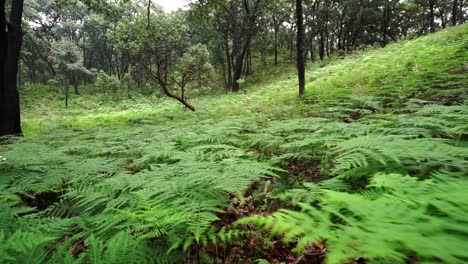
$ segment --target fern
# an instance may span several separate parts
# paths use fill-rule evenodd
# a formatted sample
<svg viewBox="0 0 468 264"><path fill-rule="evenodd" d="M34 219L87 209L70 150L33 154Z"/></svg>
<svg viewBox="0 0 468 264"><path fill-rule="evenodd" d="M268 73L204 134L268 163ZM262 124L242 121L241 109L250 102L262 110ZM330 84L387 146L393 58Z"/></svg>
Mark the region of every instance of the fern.
<svg viewBox="0 0 468 264"><path fill-rule="evenodd" d="M466 149L450 145L448 141L431 139L419 139L406 136L368 136L355 138L339 143L333 150L336 156L334 159L336 165L333 174L343 174L346 176L360 176L371 175L379 171L411 173L409 172L417 170L420 175L421 173L429 174L431 170L436 170L449 167L461 169L468 165L464 157L468 156ZM363 167L370 168L366 171L356 169ZM353 172L356 171L360 174Z"/></svg>
<svg viewBox="0 0 468 264"><path fill-rule="evenodd" d="M359 257L363 257L373 260L384 259L402 262L413 251L422 259L431 260L438 259L453 263L462 263L467 259L468 255L465 250L468 233L466 218L468 203L459 201L467 201L466 190L468 182L445 183L428 180L420 182L413 178L396 174L379 174L372 178L372 183L368 188L382 190L380 195L371 199L361 195L327 190L321 190L320 194L317 199L319 203L317 207L304 203L299 203L302 209L300 212L283 210L266 217L253 217L241 219L238 224L253 223L276 234L282 234L285 241L293 241L298 240L297 249L304 250L310 243L326 240L328 250L327 263L342 263L347 260Z"/></svg>
<svg viewBox="0 0 468 264"><path fill-rule="evenodd" d="M387 48L388 53L375 50L322 67L311 65L307 90L312 92L298 101L295 80L267 81L263 88L257 89L258 75L247 78L246 94L200 98L197 104L206 106L195 114L180 111L168 102L157 99L158 109L154 107L153 99L141 98L116 104L87 97L79 99L82 108L64 110L48 106L46 118L25 110L26 138L1 141L0 151L0 263L183 263L197 249L211 244L226 247L243 241L251 235L261 238L264 234L248 228L219 227L226 219L218 219L231 205L233 194L242 200L246 189L254 182L268 179L268 189L254 191L252 199L256 210L269 210L274 203L279 203L284 209L265 217L245 218L238 223L254 223L297 244L297 252L307 251L307 244L320 241L326 245L329 263L339 263L359 256L377 262L402 262L409 255L417 254L422 261L460 263L468 261L465 251L467 236L466 174L467 162L467 104L463 102L465 77L447 71L463 67L463 28ZM292 74L293 68L287 66L268 69L282 76ZM456 96L450 106L440 104L438 96ZM307 182L308 177L298 177L310 169L317 174L310 178L318 183ZM411 70L416 60L426 66L419 73ZM39 113L46 108L35 103L32 109ZM410 54L401 61L401 49ZM427 54L418 55L422 43ZM272 76L262 70L265 80Z"/></svg>

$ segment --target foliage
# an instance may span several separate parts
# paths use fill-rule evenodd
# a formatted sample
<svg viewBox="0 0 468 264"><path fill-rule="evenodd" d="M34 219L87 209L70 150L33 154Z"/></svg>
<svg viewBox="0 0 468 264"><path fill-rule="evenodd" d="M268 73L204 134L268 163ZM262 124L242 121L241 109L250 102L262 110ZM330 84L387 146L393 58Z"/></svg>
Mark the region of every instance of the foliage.
<svg viewBox="0 0 468 264"><path fill-rule="evenodd" d="M95 84L94 84L97 88L102 90L104 94L112 93L114 99L120 86L120 83L116 76L111 76L102 71L100 71L96 76L96 80Z"/></svg>
<svg viewBox="0 0 468 264"><path fill-rule="evenodd" d="M60 71L59 72L67 78L68 82L66 85L71 84L76 84L79 80L87 75L91 75L91 72L83 66L83 59L82 54L78 46L71 42L63 40L53 43L53 46L51 54L51 60L56 64L56 68Z"/></svg>
<svg viewBox="0 0 468 264"><path fill-rule="evenodd" d="M342 263L347 260L363 257L372 261L386 260L396 263L404 262L409 255L416 254L423 260L430 262L462 263L468 256L464 248L468 233L466 222L467 196L465 191L468 186L466 180L454 176L457 174L442 174L444 180L431 180L419 181L415 178L398 174L378 174L374 176L366 191L361 195L322 189L318 193L314 185L305 188L313 193L317 200L314 204L300 203L301 211L282 210L266 217L244 218L238 223L254 223L269 230L274 234L284 235L284 240L291 242L297 241L297 249L303 251L311 242L326 241L327 247L327 263ZM295 191L291 191L288 195L296 196Z"/></svg>
<svg viewBox="0 0 468 264"><path fill-rule="evenodd" d="M466 261L466 190L467 147L466 104L463 93L456 92L459 99L449 102L440 97L432 97L430 91L443 91L439 86L428 87L423 94L413 93L425 79L408 66L388 75L386 86L362 89L363 80L375 80L373 73L383 78L373 67L379 63L384 70L395 66L393 58L406 51L408 58L424 61L425 72L434 72L431 81L441 84L448 76L463 86L464 80L452 70L463 67L463 60L451 50L462 50L466 25L426 37L355 55L351 58L331 60L327 66L309 65L308 75L315 92L302 100L296 97L296 82L291 77L295 70L288 65L266 68L245 79L246 93L207 96L193 99L202 108L194 114L183 111L171 101L150 96L126 98L116 102L91 93L92 87L82 86L82 96L76 99L73 108L62 110L53 87L42 85L26 86L23 91L23 121L27 137L0 141L0 263L182 263L214 247L241 247L244 242L268 240L264 232L273 232L296 246L296 254L307 254L311 243L325 244L328 263L341 263L358 257L377 262L404 262L411 255L427 262L461 263ZM245 217L260 212L263 217L247 217L237 223L254 223L263 228L263 233L240 224L234 229L231 224L241 216L227 218L228 211ZM243 215L233 204L233 200L251 200L255 209ZM265 259L269 254L245 255L246 262ZM438 65L427 63L429 55L447 68L436 72ZM263 185L244 198L254 181ZM352 79L343 84L350 68L355 71ZM398 87L402 82L401 97L388 87ZM445 54L432 51L450 45ZM283 208L271 213L272 203ZM102 88L109 80L101 73ZM222 260L213 254L209 256L213 262Z"/></svg>

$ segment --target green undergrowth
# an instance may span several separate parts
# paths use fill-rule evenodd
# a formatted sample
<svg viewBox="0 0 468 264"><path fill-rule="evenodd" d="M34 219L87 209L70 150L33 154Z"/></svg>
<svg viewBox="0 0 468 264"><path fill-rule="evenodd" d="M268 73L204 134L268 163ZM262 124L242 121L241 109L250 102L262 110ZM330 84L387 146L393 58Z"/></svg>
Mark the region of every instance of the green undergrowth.
<svg viewBox="0 0 468 264"><path fill-rule="evenodd" d="M186 111L172 101L155 97L137 97L114 101L85 93L72 99L69 109L64 109L58 95L51 91L34 99L27 96L37 91L24 91L23 121L26 137L1 141L0 150L0 263L180 263L184 262L217 263L267 260L278 264L287 260L269 256L268 249L279 238L297 256L323 255L328 263L340 263L359 258L375 263L403 263L411 257L426 263L465 263L468 259L466 251L468 236L467 158L468 110L465 99L467 25L413 40L392 44L388 47L350 55L344 59L333 59L324 68L317 64L309 65L307 95L302 100L297 97L293 66L282 65L268 73L260 70L247 79L242 93L200 97L190 100L198 108L196 113ZM254 250L245 248L253 238L261 238ZM324 244L324 251L311 251L311 244Z"/></svg>

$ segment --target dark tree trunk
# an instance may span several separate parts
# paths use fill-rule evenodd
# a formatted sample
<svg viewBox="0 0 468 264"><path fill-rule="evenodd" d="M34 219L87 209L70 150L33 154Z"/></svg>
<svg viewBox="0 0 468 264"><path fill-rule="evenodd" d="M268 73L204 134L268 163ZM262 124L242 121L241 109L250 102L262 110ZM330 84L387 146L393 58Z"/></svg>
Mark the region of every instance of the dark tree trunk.
<svg viewBox="0 0 468 264"><path fill-rule="evenodd" d="M22 29L21 25L23 9L23 0L13 0L11 5L10 22L7 26L5 12L5 0L0 0L0 28L2 45L0 59L1 68L0 107L0 136L9 135L22 135L20 116L20 108L19 93L17 87L18 64L22 42ZM4 31L7 28L8 32Z"/></svg>
<svg viewBox="0 0 468 264"><path fill-rule="evenodd" d="M238 82L241 77L243 64L242 49L240 30L238 25L237 6L236 1L231 1L230 6L232 23L233 45L233 54L232 56L234 61L233 64L233 73L232 92L239 92L239 84Z"/></svg>
<svg viewBox="0 0 468 264"><path fill-rule="evenodd" d="M390 8L389 3L386 2L384 7L384 11L382 25L382 46L384 47L386 46L388 42L387 37L387 33L388 25L390 20L391 12Z"/></svg>
<svg viewBox="0 0 468 264"><path fill-rule="evenodd" d="M78 83L74 83L73 88L74 86L74 91L75 95L80 95L79 88L78 87Z"/></svg>
<svg viewBox="0 0 468 264"><path fill-rule="evenodd" d="M434 0L429 0L429 18L430 28L430 32L433 33L435 32L435 28L434 17L435 16L434 11L435 5Z"/></svg>
<svg viewBox="0 0 468 264"><path fill-rule="evenodd" d="M445 29L448 21L448 19L446 15L446 13L445 6L443 7L439 7L439 16L441 23L442 28Z"/></svg>
<svg viewBox="0 0 468 264"><path fill-rule="evenodd" d="M69 92L69 85L67 84L64 88L65 103L65 107L68 108Z"/></svg>
<svg viewBox="0 0 468 264"><path fill-rule="evenodd" d="M310 41L310 56L311 62L314 62L315 60L314 52L313 39Z"/></svg>
<svg viewBox="0 0 468 264"><path fill-rule="evenodd" d="M344 51L344 39L345 37L343 36L344 28L344 20L347 8L346 6L345 6L341 16L340 19L339 29L338 34L338 49L343 49Z"/></svg>
<svg viewBox="0 0 468 264"><path fill-rule="evenodd" d="M0 0L0 38L1 44L0 49L1 47L0 54L0 90L1 91L3 96L4 86L4 68L8 50L7 33L5 29L6 29L6 21L5 4L5 0Z"/></svg>
<svg viewBox="0 0 468 264"><path fill-rule="evenodd" d="M243 9L245 13L244 20L240 27L237 12L237 8L236 1L231 1L230 7L231 11L232 26L233 38L233 79L232 92L239 92L239 81L242 75L244 61L247 57L247 53L250 48L251 40L255 33L255 24L257 17L257 13L259 6L260 0L256 0L253 7L249 7L249 1L243 1Z"/></svg>
<svg viewBox="0 0 468 264"><path fill-rule="evenodd" d="M294 46L294 42L292 38L291 39L291 40L288 46L289 48L289 60L292 61L293 57Z"/></svg>
<svg viewBox="0 0 468 264"><path fill-rule="evenodd" d="M250 75L251 71L250 65L251 66L250 49L249 49L246 54L246 56L244 60L243 73L243 74L247 76Z"/></svg>
<svg viewBox="0 0 468 264"><path fill-rule="evenodd" d="M325 43L324 33L322 28L320 28L320 37L319 52L319 56L321 61L323 61L325 53L325 45L324 41Z"/></svg>
<svg viewBox="0 0 468 264"><path fill-rule="evenodd" d="M226 58L227 72L226 71L227 78L227 82L226 84L228 89L231 89L232 87L232 68L231 57L230 53L229 44L228 34L226 31L224 38L225 54Z"/></svg>
<svg viewBox="0 0 468 264"><path fill-rule="evenodd" d="M277 65L278 63L278 40L279 22L273 15L274 31L274 64Z"/></svg>
<svg viewBox="0 0 468 264"><path fill-rule="evenodd" d="M243 56L241 55L237 56L236 55L234 66L233 82L232 91L234 92L238 92L240 88L239 86L239 82L237 82L241 79L243 66Z"/></svg>
<svg viewBox="0 0 468 264"><path fill-rule="evenodd" d="M278 29L275 29L275 35L274 52L274 62L276 66L278 63Z"/></svg>
<svg viewBox="0 0 468 264"><path fill-rule="evenodd" d="M359 0L359 8L358 17L355 24L356 26L356 31L355 35L356 35L353 39L353 47L356 47L364 44L364 36L365 38L364 31L364 2L363 0ZM356 42L358 39L358 43L356 45Z"/></svg>
<svg viewBox="0 0 468 264"><path fill-rule="evenodd" d="M329 35L328 24L329 18L328 3L326 7L325 20L325 28L326 46L326 52L328 58L330 55L329 39Z"/></svg>
<svg viewBox="0 0 468 264"><path fill-rule="evenodd" d="M298 72L299 90L299 94L300 96L304 95L305 91L305 72L304 45L305 33L303 21L303 13L302 0L296 0L296 8L297 30L297 68Z"/></svg>
<svg viewBox="0 0 468 264"><path fill-rule="evenodd" d="M452 26L455 26L457 23L458 7L458 2L457 0L453 0L452 13L451 20Z"/></svg>
<svg viewBox="0 0 468 264"><path fill-rule="evenodd" d="M248 65L249 69L248 70L248 74L252 74L253 73L252 66L252 58L251 53L249 48L248 57L247 56L248 60Z"/></svg>
<svg viewBox="0 0 468 264"><path fill-rule="evenodd" d="M459 24L463 24L465 21L465 16L463 11L465 6L464 0L459 0L459 4L458 15L459 15L458 22Z"/></svg>

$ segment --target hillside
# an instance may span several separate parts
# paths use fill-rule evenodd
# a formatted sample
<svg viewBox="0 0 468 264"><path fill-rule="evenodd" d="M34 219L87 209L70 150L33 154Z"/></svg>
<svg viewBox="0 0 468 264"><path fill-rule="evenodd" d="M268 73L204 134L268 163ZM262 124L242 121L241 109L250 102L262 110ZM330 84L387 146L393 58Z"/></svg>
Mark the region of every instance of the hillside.
<svg viewBox="0 0 468 264"><path fill-rule="evenodd" d="M294 67L286 64L257 70L246 79L241 92L201 97L190 100L198 109L193 114L171 101L154 97L137 97L113 101L84 91L81 96L71 99L70 107L64 110L62 100L53 87L45 86L41 90L23 89L23 127L26 137L0 144L0 263L37 263L250 263L322 263L360 263L364 260L368 263L463 263L468 261L468 197L467 160L468 108L466 104L468 43L468 25L462 25L423 37L332 59L325 63L309 63L306 75L306 97L298 98Z"/></svg>

